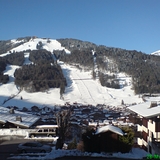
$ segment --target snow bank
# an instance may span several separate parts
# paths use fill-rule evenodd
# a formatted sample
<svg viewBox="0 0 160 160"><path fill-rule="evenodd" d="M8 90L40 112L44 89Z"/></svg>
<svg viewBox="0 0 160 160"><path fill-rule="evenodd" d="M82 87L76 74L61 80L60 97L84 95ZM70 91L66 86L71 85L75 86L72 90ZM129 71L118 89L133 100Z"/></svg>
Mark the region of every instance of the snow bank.
<svg viewBox="0 0 160 160"><path fill-rule="evenodd" d="M23 129L25 130L21 129L0 129L0 136L27 136L28 134L27 130Z"/></svg>
<svg viewBox="0 0 160 160"><path fill-rule="evenodd" d="M123 154L119 152L120 153L114 153L113 156L114 157L120 158L118 157L125 158L129 158L138 159L142 159L143 157L147 157L147 154L149 154L145 151L139 148L132 148L132 151L129 153L123 153Z"/></svg>
<svg viewBox="0 0 160 160"><path fill-rule="evenodd" d="M79 156L84 157L82 156L91 157L97 157L112 158L116 157L117 158L136 159L142 159L143 157L147 157L147 155L148 153L141 149L135 148L133 148L131 153L124 153L126 154L119 153L115 153L111 154L107 153L95 153L83 152L76 150L55 150L55 148L54 146L51 152L46 154L45 156L41 157L41 155L37 156L38 155L32 156L34 155L30 156L29 155L31 154L25 155L27 156L21 155L17 156L13 156L12 159L32 159L37 160L35 159L39 160L44 159L42 160L46 159L48 160L52 159L52 160L59 157L70 156Z"/></svg>
<svg viewBox="0 0 160 160"><path fill-rule="evenodd" d="M48 159L51 159L52 157L52 159L60 157L69 156L83 156L98 157L110 157L125 158L141 159L144 157L147 157L147 152L141 149L137 148L133 148L131 152L129 153L123 153L125 154L119 153L115 153L111 154L107 153L96 153L82 152L75 150L52 150L52 152L45 156L47 157L44 158Z"/></svg>

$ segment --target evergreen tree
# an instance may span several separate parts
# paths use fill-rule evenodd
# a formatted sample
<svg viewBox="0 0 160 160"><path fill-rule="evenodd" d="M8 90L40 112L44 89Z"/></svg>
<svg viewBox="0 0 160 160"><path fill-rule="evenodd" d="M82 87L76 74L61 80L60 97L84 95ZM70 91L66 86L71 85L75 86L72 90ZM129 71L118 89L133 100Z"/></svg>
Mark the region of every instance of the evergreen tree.
<svg viewBox="0 0 160 160"><path fill-rule="evenodd" d="M57 139L56 148L57 149L62 149L65 139L65 135L67 131L67 129L69 125L69 121L71 114L71 110L64 110L66 111L62 111L58 113L57 113L56 117L58 128L58 134L59 138Z"/></svg>

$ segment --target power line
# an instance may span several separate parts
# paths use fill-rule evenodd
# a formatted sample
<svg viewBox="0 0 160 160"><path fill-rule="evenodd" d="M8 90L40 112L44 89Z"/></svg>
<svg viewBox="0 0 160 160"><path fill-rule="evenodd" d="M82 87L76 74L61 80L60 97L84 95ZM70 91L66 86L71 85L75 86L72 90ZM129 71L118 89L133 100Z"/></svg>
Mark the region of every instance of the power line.
<svg viewBox="0 0 160 160"><path fill-rule="evenodd" d="M67 80L65 79L56 79L54 80L16 80L19 81L52 81L63 80ZM73 80L94 80L91 78L85 78L83 79L70 79Z"/></svg>

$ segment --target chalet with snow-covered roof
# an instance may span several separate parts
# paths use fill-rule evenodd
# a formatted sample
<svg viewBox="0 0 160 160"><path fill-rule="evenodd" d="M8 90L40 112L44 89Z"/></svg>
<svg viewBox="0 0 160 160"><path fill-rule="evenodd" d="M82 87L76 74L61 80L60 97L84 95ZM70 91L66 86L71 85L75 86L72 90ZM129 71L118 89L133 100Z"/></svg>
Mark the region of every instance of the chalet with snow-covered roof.
<svg viewBox="0 0 160 160"><path fill-rule="evenodd" d="M129 107L129 111L130 110L137 114L136 116L135 114L135 122L137 125L137 130L139 134L137 141L138 145L143 146L141 147L152 154L160 154L160 148L158 147L160 143L160 103L155 101L153 102L147 102L136 105Z"/></svg>
<svg viewBox="0 0 160 160"><path fill-rule="evenodd" d="M45 106L41 109L41 113L44 114L52 112L52 109L49 107Z"/></svg>
<svg viewBox="0 0 160 160"><path fill-rule="evenodd" d="M122 144L119 140L119 136L124 136L125 134L120 128L110 125L106 125L108 126L99 127L98 129L94 128L92 129L96 131L95 132L91 134L92 133L87 133L87 132L82 135L83 140L87 147L87 151L92 152L117 152L121 151L122 147Z"/></svg>
<svg viewBox="0 0 160 160"><path fill-rule="evenodd" d="M1 107L0 108L0 128L29 128L35 124L40 118L40 117L30 114L25 113L23 112L17 111L13 108L7 109L9 108Z"/></svg>
<svg viewBox="0 0 160 160"><path fill-rule="evenodd" d="M97 129L96 134L95 132L96 136L98 134L104 133L109 131L117 134L123 136L124 135L123 131L119 128L111 125L108 125Z"/></svg>
<svg viewBox="0 0 160 160"><path fill-rule="evenodd" d="M41 109L40 108L36 106L32 106L31 109L32 112L40 112Z"/></svg>

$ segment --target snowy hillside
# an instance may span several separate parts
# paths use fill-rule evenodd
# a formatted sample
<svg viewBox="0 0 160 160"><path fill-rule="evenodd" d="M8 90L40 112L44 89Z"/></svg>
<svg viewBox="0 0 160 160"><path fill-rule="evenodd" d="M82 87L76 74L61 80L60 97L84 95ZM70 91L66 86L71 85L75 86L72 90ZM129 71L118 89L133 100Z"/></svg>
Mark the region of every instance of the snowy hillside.
<svg viewBox="0 0 160 160"><path fill-rule="evenodd" d="M152 53L151 54L151 55L155 55L160 56L160 50L156 51Z"/></svg>
<svg viewBox="0 0 160 160"><path fill-rule="evenodd" d="M42 49L45 49L51 52L53 52L53 50L63 50L63 49L67 52L65 53L70 53L70 51L69 51L63 47L61 45L57 40L44 39L40 38L33 38L28 42L23 44L11 50L12 51L20 51L27 50L32 49L30 50L34 50L38 49L36 47L39 42L42 42ZM12 40L13 43L16 43L16 40Z"/></svg>
<svg viewBox="0 0 160 160"><path fill-rule="evenodd" d="M85 71L77 69L75 66L67 65L62 62L58 62L62 69L67 81L67 87L65 88L65 92L63 96L64 99L60 99L60 92L59 88L49 89L49 91L45 92L28 93L24 90L20 92L18 88L14 84L14 70L20 66L8 65L4 73L9 75L10 81L6 84L0 85L0 105L5 106L16 106L21 108L26 107L32 107L34 104L40 107L44 106L52 106L62 104L62 105L66 102L74 103L75 102L86 104L94 104L92 105L101 104L106 104L116 106L121 105L122 99L125 104L140 103L142 102L142 99L137 96L139 95L134 95L134 90L132 90L131 82L131 78L123 73L117 74L119 81L123 87L120 89L113 89L101 86L99 80L93 80L92 78L91 71ZM13 49L9 52L3 54L0 56L4 56L7 54L15 54L12 52L16 51L33 50L37 49L37 44L42 41L42 48L47 50L52 53L56 50L65 50L69 55L70 51L61 46L61 44L56 40L35 38ZM29 64L31 63L28 58L30 53L25 52L25 60L24 64ZM16 43L16 40L12 40L12 43Z"/></svg>

